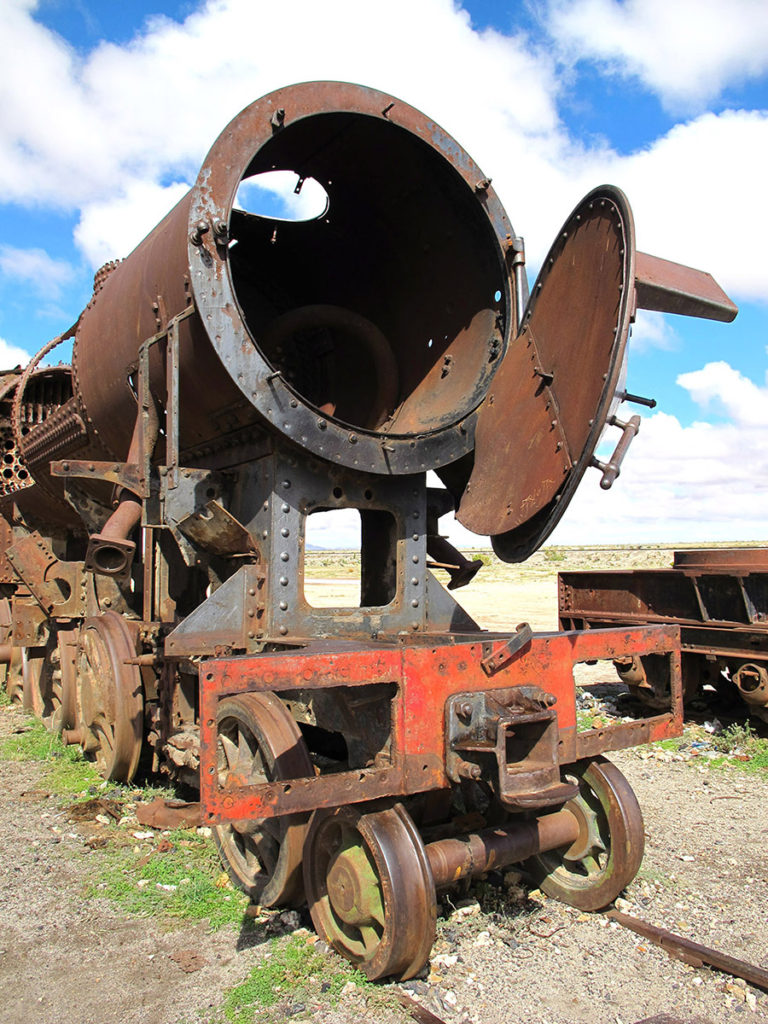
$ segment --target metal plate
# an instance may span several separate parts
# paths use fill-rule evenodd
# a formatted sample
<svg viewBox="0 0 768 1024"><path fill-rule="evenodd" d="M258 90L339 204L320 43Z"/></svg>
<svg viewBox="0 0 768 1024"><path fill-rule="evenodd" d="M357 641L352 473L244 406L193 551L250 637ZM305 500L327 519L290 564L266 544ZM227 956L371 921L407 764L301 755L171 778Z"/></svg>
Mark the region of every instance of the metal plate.
<svg viewBox="0 0 768 1024"><path fill-rule="evenodd" d="M506 561L522 561L538 548L558 522L590 462L612 404L623 369L629 327L634 301L634 228L630 207L621 190L603 185L582 200L563 227L542 268L525 314L522 331L509 348L478 415L474 468L456 516L472 532L491 536L495 551Z"/></svg>

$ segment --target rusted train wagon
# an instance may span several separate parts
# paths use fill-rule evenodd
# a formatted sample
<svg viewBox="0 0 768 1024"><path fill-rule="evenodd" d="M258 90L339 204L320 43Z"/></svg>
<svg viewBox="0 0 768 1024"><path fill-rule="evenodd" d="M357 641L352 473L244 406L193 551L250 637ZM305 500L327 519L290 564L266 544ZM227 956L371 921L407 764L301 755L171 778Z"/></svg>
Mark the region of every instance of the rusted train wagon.
<svg viewBox="0 0 768 1024"><path fill-rule="evenodd" d="M423 966L434 936L436 888L524 859L546 890L587 909L605 906L635 874L643 852L642 817L630 787L603 753L680 730L679 639L676 627L648 626L535 635L525 625L495 634L482 631L433 573L447 567L454 591L477 570L438 535L438 518L451 511L509 562L526 559L551 532L586 470L606 422L619 428L616 455L602 470L609 486L639 421L618 422L629 329L637 306L732 320L736 309L708 275L635 252L632 212L619 189L600 186L579 203L557 237L529 299L523 246L485 174L440 126L394 97L349 84L312 83L286 88L246 107L218 137L190 191L128 258L99 272L90 304L73 328L73 366L11 374L0 397L6 462L2 621L9 681L32 709L98 761L107 778L130 780L142 763L199 787L202 812L233 878L264 905L307 902L318 931L371 977L412 975ZM573 663L652 656L664 660L671 683L667 708L637 722L577 733ZM359 608L313 608L303 589L306 524L312 514L355 509L362 530ZM240 183L277 168L320 183L329 197L325 213L306 222L285 222L238 209Z"/></svg>
<svg viewBox="0 0 768 1024"><path fill-rule="evenodd" d="M558 575L559 622L561 630L584 629L655 623L680 626L683 697L690 700L708 683L725 696L744 701L752 715L768 722L768 548L735 547L675 551L672 569L653 570L565 572ZM663 666L654 658L633 658L616 662L619 675L634 694L651 706L664 706L669 696L669 682Z"/></svg>

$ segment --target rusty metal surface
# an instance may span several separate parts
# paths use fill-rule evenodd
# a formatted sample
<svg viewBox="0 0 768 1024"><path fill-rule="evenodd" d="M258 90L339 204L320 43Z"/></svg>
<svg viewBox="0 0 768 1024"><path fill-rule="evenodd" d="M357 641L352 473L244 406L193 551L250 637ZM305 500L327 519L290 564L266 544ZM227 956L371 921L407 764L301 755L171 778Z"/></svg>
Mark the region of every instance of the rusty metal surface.
<svg viewBox="0 0 768 1024"><path fill-rule="evenodd" d="M166 799L159 797L148 803L137 803L135 813L139 824L158 829L167 829L195 827L202 825L200 803Z"/></svg>
<svg viewBox="0 0 768 1024"><path fill-rule="evenodd" d="M520 820L508 826L489 829L455 838L441 839L426 845L426 852L435 886L439 889L450 886L462 878L473 878L492 870L498 870L546 851L562 847L568 848L579 839L580 821L568 808L529 820Z"/></svg>
<svg viewBox="0 0 768 1024"><path fill-rule="evenodd" d="M450 783L446 775L443 724L446 701L460 690L493 691L512 686L538 686L542 678L557 702L558 758L562 765L609 750L680 734L682 721L677 629L660 627L535 636L527 652L489 680L481 666L483 654L482 634L472 642L396 647L329 644L283 653L209 660L201 666L201 800L206 821L215 822L298 812L445 787ZM266 783L259 786L225 787L220 784L215 753L217 747L216 718L219 699L226 694L273 691L289 700L296 689L352 687L363 693L366 685L395 682L398 688L391 702L392 749L382 765L294 781L289 784ZM573 665L576 661L609 660L626 651L637 653L666 653L672 658L670 711L654 717L577 733Z"/></svg>
<svg viewBox="0 0 768 1024"><path fill-rule="evenodd" d="M143 735L143 690L138 667L128 662L136 653L134 641L124 620L116 612L109 611L100 616L86 619L83 624L77 651L77 711L75 728L69 736L65 733L65 741L78 743L84 751L94 755L104 778L130 782L138 767Z"/></svg>
<svg viewBox="0 0 768 1024"><path fill-rule="evenodd" d="M220 702L217 721L218 741L217 759L225 786L230 781L252 785L261 781L294 779L313 774L313 766L296 722L274 694L248 693ZM214 838L222 860L233 880L257 903L268 906L291 904L300 905L303 901L301 866L308 816L289 816L261 823L245 820L216 826Z"/></svg>
<svg viewBox="0 0 768 1024"><path fill-rule="evenodd" d="M424 965L434 940L436 921L435 892L425 849L411 818L400 803L391 808L365 813L351 806L329 813L317 812L311 821L305 858L305 890L314 925L326 942L358 966L370 980L392 975L404 981L418 973Z"/></svg>
<svg viewBox="0 0 768 1024"><path fill-rule="evenodd" d="M635 876L641 864L644 850L644 826L639 804L627 780L615 765L603 757L599 756L570 767L566 773L578 783L578 794L565 805L567 809L579 822L578 836L568 849L534 854L528 864L529 869L544 892L584 911L599 910L611 903Z"/></svg>
<svg viewBox="0 0 768 1024"><path fill-rule="evenodd" d="M622 370L634 296L634 231L631 211L622 193L607 186L588 195L571 214L546 260L527 309L521 334L512 344L482 406L477 425L475 465L456 517L475 533L492 535L497 552L506 560L523 560L538 546L554 527L589 463L611 407Z"/></svg>
<svg viewBox="0 0 768 1024"><path fill-rule="evenodd" d="M725 573L738 576L761 572L768 573L768 547L756 547L750 548L738 547L736 548L688 549L674 552L673 568L686 572L699 573Z"/></svg>
<svg viewBox="0 0 768 1024"><path fill-rule="evenodd" d="M206 159L195 187L128 258L113 269L84 315L76 337L73 361L76 395L90 428L113 454L124 458L136 404L129 377L136 367L139 346L194 300L198 311L179 328L180 448L194 448L259 418L322 457L384 473L412 471L454 460L471 448L471 416L496 369L515 324L513 285L506 261L507 239L516 237L491 187L475 190L485 176L453 140L415 109L373 90L339 83L310 83L284 89L249 106L223 132ZM400 390L387 398L375 431L366 426L371 402L357 415L361 390L382 359L353 373L349 359L337 359L337 417L321 410L325 402L303 387L286 352L311 309L331 307L365 319L386 340L377 347L397 369ZM239 180L276 167L293 168L325 185L330 197L331 217L300 223L278 222L232 210ZM353 242L363 221L378 239L362 261ZM158 400L164 397L161 356L152 356L152 391ZM433 282L429 295L405 285L414 279ZM299 317L299 327L285 326L284 316ZM275 110L283 110L278 131L273 123ZM276 331L283 354L269 340ZM332 337L340 329L332 324L324 329ZM365 194L355 183L366 180Z"/></svg>
<svg viewBox="0 0 768 1024"><path fill-rule="evenodd" d="M626 914L612 909L606 916L626 928L642 936L665 950L671 956L683 960L693 966L700 966L706 964L736 977L742 978L751 984L768 992L768 970L741 960Z"/></svg>
<svg viewBox="0 0 768 1024"><path fill-rule="evenodd" d="M642 850L640 811L603 752L680 734L682 720L680 632L673 622L536 635L526 626L484 633L448 591L469 583L480 568L440 537L439 518L456 510L470 528L490 534L501 557L519 561L537 548L559 520L588 465L605 422L622 432L602 483L614 480L639 421L614 418L619 400L636 401L623 382L625 342L635 304L671 303L679 311L728 319L735 309L707 276L635 253L631 210L621 191L604 185L579 204L552 248L529 303L524 250L483 171L434 121L388 94L341 82L293 85L252 103L218 136L190 192L128 257L97 272L92 299L74 329L73 368L36 369L48 346L24 369L3 374L0 383L2 638L12 689L64 736L97 760L103 776L130 782L144 750L153 769L200 790L200 810L236 883L267 904L300 901L302 859L315 925L370 976L412 976L425 963L435 926L434 877L419 829L445 844L432 853L438 878L467 876L514 856L538 857L559 894L580 906L596 906L636 869ZM359 586L354 603L333 607L313 604L304 576L315 513L360 520ZM586 731L577 731L574 665L598 659L617 661L655 693L653 715ZM292 171L326 189L328 208L310 221L285 221L240 210L239 186L274 170ZM717 633L716 577L744 612L732 625L763 622L762 576L688 567L678 575L693 600L688 628ZM762 714L768 683L761 667L765 642L732 676ZM478 791L493 814L462 838L450 802L481 803ZM429 569L448 569L447 590ZM432 468L443 487L426 486Z"/></svg>
<svg viewBox="0 0 768 1024"><path fill-rule="evenodd" d="M50 546L38 532L34 532L18 537L6 552L6 556L13 569L16 579L22 581L48 616L63 618L80 618L86 613L86 590L81 565L75 562L66 562L56 557Z"/></svg>
<svg viewBox="0 0 768 1024"><path fill-rule="evenodd" d="M726 669L737 691L760 718L768 701L768 688L765 684L768 667L768 548L742 549L738 548L675 552L675 568L662 570L606 571L560 573L558 587L560 628L602 628L616 624L673 623L680 625L686 697L692 697L706 681L717 685L722 671ZM643 679L627 680L641 699L652 697L653 685L644 688Z"/></svg>
<svg viewBox="0 0 768 1024"><path fill-rule="evenodd" d="M697 270L643 253L638 252L636 256L636 286L638 306L641 308L729 322L737 316L737 308L708 273Z"/></svg>

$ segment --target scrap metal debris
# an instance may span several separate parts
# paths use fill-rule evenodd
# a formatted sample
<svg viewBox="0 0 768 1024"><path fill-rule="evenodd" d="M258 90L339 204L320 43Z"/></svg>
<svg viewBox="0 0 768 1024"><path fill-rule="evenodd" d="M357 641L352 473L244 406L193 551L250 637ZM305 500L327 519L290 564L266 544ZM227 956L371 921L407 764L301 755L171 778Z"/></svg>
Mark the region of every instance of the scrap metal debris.
<svg viewBox="0 0 768 1024"><path fill-rule="evenodd" d="M631 916L613 910L605 914L608 918L646 938L663 949L671 956L698 968L705 964L744 980L768 992L768 970L761 968L708 947Z"/></svg>

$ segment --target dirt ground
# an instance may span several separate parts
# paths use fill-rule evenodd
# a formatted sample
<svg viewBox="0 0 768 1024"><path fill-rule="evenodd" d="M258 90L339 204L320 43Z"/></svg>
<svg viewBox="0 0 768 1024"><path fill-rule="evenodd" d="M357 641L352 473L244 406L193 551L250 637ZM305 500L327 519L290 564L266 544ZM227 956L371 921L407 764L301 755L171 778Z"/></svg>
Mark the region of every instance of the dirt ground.
<svg viewBox="0 0 768 1024"><path fill-rule="evenodd" d="M242 980L268 947L233 926L211 934L204 925L131 917L102 900L85 897L91 853L56 801L40 790L38 765L26 763L3 763L0 774L0 1024L119 1024L148 1021L179 1024L212 1020L226 989ZM586 915L523 888L516 872L444 900L429 972L404 986L406 991L451 1024L629 1024L665 1011L681 1022L768 1021L768 995L717 972L685 965L598 914ZM646 818L646 859L619 909L753 963L768 968L768 778L678 762L673 753L643 749L612 756L634 787ZM571 564L543 560L525 576L521 569L491 570L460 595L464 604L487 628L507 628L525 619L538 629L556 628L555 573ZM334 1010L309 1006L291 1019L351 1024L381 1020L379 1012L353 993ZM0 735L18 724L18 711L1 709ZM199 969L187 974L183 967L195 953ZM319 592L330 592L335 583L318 583Z"/></svg>

